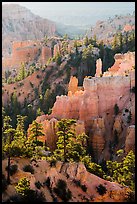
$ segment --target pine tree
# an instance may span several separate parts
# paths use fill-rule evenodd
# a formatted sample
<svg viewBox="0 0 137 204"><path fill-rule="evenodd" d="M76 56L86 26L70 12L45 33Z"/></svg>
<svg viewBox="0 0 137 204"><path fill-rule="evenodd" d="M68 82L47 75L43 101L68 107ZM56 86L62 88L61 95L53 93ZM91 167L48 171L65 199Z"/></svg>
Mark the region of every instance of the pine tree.
<svg viewBox="0 0 137 204"><path fill-rule="evenodd" d="M9 116L5 116L3 119L3 122L2 133L4 141L8 138L6 138L7 133L5 131L11 128L12 127L10 123L11 123L12 120L11 119Z"/></svg>
<svg viewBox="0 0 137 204"><path fill-rule="evenodd" d="M89 45L89 41L87 35L84 40L84 45L87 47Z"/></svg>
<svg viewBox="0 0 137 204"><path fill-rule="evenodd" d="M25 178L21 178L18 183L18 184L15 188L18 194L19 194L24 197L27 197L29 195L30 191L30 182L27 178L23 177Z"/></svg>
<svg viewBox="0 0 137 204"><path fill-rule="evenodd" d="M72 125L76 123L76 121L72 119L66 120L68 119L61 119L63 120L59 121L57 125L58 129L57 135L58 137L57 146L57 150L53 153L58 156L65 162L67 161L67 155L68 151L67 146L69 137L73 137L75 136L74 132L71 128Z"/></svg>
<svg viewBox="0 0 137 204"><path fill-rule="evenodd" d="M65 162L68 161L81 161L84 156L86 155L87 135L83 134L79 135L76 135L74 127L76 122L74 119L61 119L63 120L59 121L57 125L58 129L57 136L58 134L57 148L54 152L54 155L56 158Z"/></svg>
<svg viewBox="0 0 137 204"><path fill-rule="evenodd" d="M25 134L24 127L24 123L27 117L28 116L25 116L17 115L17 125L16 130L22 132L24 134Z"/></svg>
<svg viewBox="0 0 137 204"><path fill-rule="evenodd" d="M120 52L122 52L123 46L123 37L121 32L119 35L119 40Z"/></svg>
<svg viewBox="0 0 137 204"><path fill-rule="evenodd" d="M26 116L17 115L17 124L15 136L14 135L14 140L12 142L12 155L15 156L21 156L25 155L26 149L26 140L27 140L24 128L24 122L26 118Z"/></svg>
<svg viewBox="0 0 137 204"><path fill-rule="evenodd" d="M34 120L30 129L30 138L37 142L38 135L39 136L44 136L44 133L42 131L43 129L42 124L41 124L37 122L35 121L37 120Z"/></svg>
<svg viewBox="0 0 137 204"><path fill-rule="evenodd" d="M23 63L22 63L19 71L18 78L19 81L24 79L26 76L25 64Z"/></svg>
<svg viewBox="0 0 137 204"><path fill-rule="evenodd" d="M108 171L108 174L112 177L113 181L117 181L119 183L123 185L125 185L129 186L133 191L135 187L134 179L135 173L135 156L132 150L122 159L122 162L112 161L108 161L106 162ZM118 150L117 152L119 156L121 155L119 155L121 150Z"/></svg>
<svg viewBox="0 0 137 204"><path fill-rule="evenodd" d="M10 181L10 163L11 157L12 145L12 141L13 141L16 130L11 127L7 129L3 132L7 135L6 139L7 137L3 151L5 152L7 157L8 157L8 161L7 172L7 182L9 185Z"/></svg>
<svg viewBox="0 0 137 204"><path fill-rule="evenodd" d="M55 57L55 62L58 64L56 65L60 65L62 61L62 60L61 56L59 52L58 51Z"/></svg>
<svg viewBox="0 0 137 204"><path fill-rule="evenodd" d="M116 49L118 45L117 35L116 33L113 39L112 48L113 49L115 50Z"/></svg>

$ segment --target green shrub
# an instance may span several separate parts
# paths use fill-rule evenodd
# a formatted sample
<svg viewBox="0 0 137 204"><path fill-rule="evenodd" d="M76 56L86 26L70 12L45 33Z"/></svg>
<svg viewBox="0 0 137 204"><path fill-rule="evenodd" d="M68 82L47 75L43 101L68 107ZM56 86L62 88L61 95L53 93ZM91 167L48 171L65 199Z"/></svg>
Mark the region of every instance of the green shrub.
<svg viewBox="0 0 137 204"><path fill-rule="evenodd" d="M32 173L33 175L34 173L34 168L30 165L26 165L23 167L23 171Z"/></svg>
<svg viewBox="0 0 137 204"><path fill-rule="evenodd" d="M50 187L50 178L48 177L44 183L43 181L43 185L46 185L49 189Z"/></svg>
<svg viewBox="0 0 137 204"><path fill-rule="evenodd" d="M65 181L61 179L59 179L57 183L56 187L53 188L54 191L57 195L58 196L65 202L67 202L72 198L72 194L70 190L68 188L67 190L67 185Z"/></svg>
<svg viewBox="0 0 137 204"><path fill-rule="evenodd" d="M115 116L116 114L117 116L119 112L119 108L117 104L115 104L114 109Z"/></svg>
<svg viewBox="0 0 137 204"><path fill-rule="evenodd" d="M134 93L135 93L135 87L136 86L132 87L131 92Z"/></svg>
<svg viewBox="0 0 137 204"><path fill-rule="evenodd" d="M41 78L39 75L36 75L36 76L38 79Z"/></svg>
<svg viewBox="0 0 137 204"><path fill-rule="evenodd" d="M104 195L105 194L107 190L106 187L101 184L100 185L95 188L97 188L97 192L101 195Z"/></svg>
<svg viewBox="0 0 137 204"><path fill-rule="evenodd" d="M19 184L15 187L17 194L18 195L13 198L12 199L13 202L46 202L46 200L43 193L42 192L38 192L37 190L35 191L31 189L30 188L30 182L27 178L23 177L25 178L21 178L18 183ZM14 201L17 200L19 201Z"/></svg>
<svg viewBox="0 0 137 204"><path fill-rule="evenodd" d="M86 185L81 185L81 189L85 192L87 191L87 189Z"/></svg>
<svg viewBox="0 0 137 204"><path fill-rule="evenodd" d="M33 89L34 85L32 82L31 83L30 81L30 85Z"/></svg>
<svg viewBox="0 0 137 204"><path fill-rule="evenodd" d="M33 203L38 202L36 203L42 202L46 202L45 196L44 196L43 192L38 192L37 190L35 191L31 189L30 189L28 194L26 195L28 196L23 196L18 194L10 197L9 203L10 202L32 202L30 203L35 202Z"/></svg>
<svg viewBox="0 0 137 204"><path fill-rule="evenodd" d="M39 189L40 189L42 185L38 180L36 183L35 181L35 186Z"/></svg>
<svg viewBox="0 0 137 204"><path fill-rule="evenodd" d="M39 140L35 141L34 140L34 144L36 144L36 146L40 146L43 147L43 142Z"/></svg>
<svg viewBox="0 0 137 204"><path fill-rule="evenodd" d="M17 172L18 168L19 167L15 164L16 165L11 165L10 168L10 174L11 176ZM6 167L6 172L8 169L8 167Z"/></svg>
<svg viewBox="0 0 137 204"><path fill-rule="evenodd" d="M73 179L73 181L75 184L75 185L80 187L81 185L81 184L80 180Z"/></svg>
<svg viewBox="0 0 137 204"><path fill-rule="evenodd" d="M5 192L6 188L7 190L7 184L8 186L7 181L4 174L2 174L2 193Z"/></svg>
<svg viewBox="0 0 137 204"><path fill-rule="evenodd" d="M87 190L87 189L86 185L82 185L80 181L80 180L73 179L73 181L77 187L78 185L85 193Z"/></svg>
<svg viewBox="0 0 137 204"><path fill-rule="evenodd" d="M24 83L20 82L19 85L20 87L24 85Z"/></svg>
<svg viewBox="0 0 137 204"><path fill-rule="evenodd" d="M131 110L130 112L129 110L129 114L127 118L127 123L130 123L132 118Z"/></svg>
<svg viewBox="0 0 137 204"><path fill-rule="evenodd" d="M66 181L65 181L61 179L59 179L57 185L57 187L62 189L66 189L67 185Z"/></svg>
<svg viewBox="0 0 137 204"><path fill-rule="evenodd" d="M125 202L135 202L135 192L133 191L128 191L126 194L125 198Z"/></svg>
<svg viewBox="0 0 137 204"><path fill-rule="evenodd" d="M55 167L56 166L56 162L58 162L54 159L53 158L50 162L50 167Z"/></svg>

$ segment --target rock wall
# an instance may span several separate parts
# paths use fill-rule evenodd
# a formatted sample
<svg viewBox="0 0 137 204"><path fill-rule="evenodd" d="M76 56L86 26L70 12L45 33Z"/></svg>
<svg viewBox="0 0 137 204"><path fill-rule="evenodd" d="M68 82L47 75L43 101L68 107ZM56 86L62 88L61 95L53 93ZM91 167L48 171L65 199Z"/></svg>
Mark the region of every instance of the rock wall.
<svg viewBox="0 0 137 204"><path fill-rule="evenodd" d="M90 140L92 145L94 156L94 157L98 158L99 156L102 152L104 148L105 144L105 126L104 119L100 117L98 117L91 120L91 129L90 136L89 140Z"/></svg>
<svg viewBox="0 0 137 204"><path fill-rule="evenodd" d="M8 57L4 58L3 57L2 64L3 71L7 69L15 68L19 68L19 67L22 62L25 63L27 63L25 62L32 64L30 63L38 62L43 65L45 65L50 57L52 57L52 51L50 47L42 45L39 41L23 41L19 42L13 42L12 49L12 55Z"/></svg>
<svg viewBox="0 0 137 204"><path fill-rule="evenodd" d="M74 95L70 96L61 96L56 98L56 101L53 107L52 112L52 116L59 118L65 117L66 118L72 118L79 119L85 121L93 117L100 116L104 116L107 111L109 115L114 113L114 104L115 106L116 102L121 110L123 107L124 101L126 101L130 96L131 83L132 79L132 75L130 75L126 77L125 76L105 77L97 78L93 77L92 79L85 78L83 83L84 91L81 91L78 95L77 91ZM122 95L122 99L121 101L121 97Z"/></svg>
<svg viewBox="0 0 137 204"><path fill-rule="evenodd" d="M40 60L42 65L46 64L48 60L48 59L52 57L52 51L50 47L44 46L46 47L42 47L41 56L40 57L41 59Z"/></svg>
<svg viewBox="0 0 137 204"><path fill-rule="evenodd" d="M89 143L93 151L94 155L99 158L103 157L109 159L110 154L109 149L110 141L114 142L114 131L116 130L118 134L119 139L119 143L118 148L122 148L125 142L126 134L127 127L135 122L135 115L134 108L135 106L134 93L131 93L131 89L134 85L134 81L135 73L133 69L128 76L117 76L99 77L85 78L83 84L84 90L77 91L73 93L73 94L69 92L68 96L58 96L54 105L52 109L52 113L49 117L48 115L46 119L54 117L58 119L65 118L72 118L83 121L85 126L85 131L89 136ZM115 117L114 107L116 103L119 108L119 112L121 113L120 117ZM129 120L127 120L129 113L125 115L125 111L126 107L131 113L132 117L130 123L126 122ZM101 124L102 126L98 125Z"/></svg>

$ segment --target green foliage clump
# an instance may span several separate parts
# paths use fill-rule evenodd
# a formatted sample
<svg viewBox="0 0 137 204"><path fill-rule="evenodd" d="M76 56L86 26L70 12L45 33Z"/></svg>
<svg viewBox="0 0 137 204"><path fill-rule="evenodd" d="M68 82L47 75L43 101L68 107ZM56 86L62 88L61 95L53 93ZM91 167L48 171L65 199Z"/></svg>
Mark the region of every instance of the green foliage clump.
<svg viewBox="0 0 137 204"><path fill-rule="evenodd" d="M25 178L21 178L18 183L19 184L15 187L17 194L18 192L18 196L15 197L17 198L12 198L12 201L17 202L46 202L46 200L44 194L41 192L35 191L31 189L30 188L30 182L27 178L23 177Z"/></svg>
<svg viewBox="0 0 137 204"><path fill-rule="evenodd" d="M34 168L30 165L26 165L23 167L23 171L32 173L33 175L34 173Z"/></svg>
<svg viewBox="0 0 137 204"><path fill-rule="evenodd" d="M135 87L136 86L132 87L131 92L134 93L135 93Z"/></svg>
<svg viewBox="0 0 137 204"><path fill-rule="evenodd" d="M83 157L82 161L84 164L86 168L89 172L98 176L102 178L105 176L105 172L103 171L101 166L100 165L95 163L96 162L92 162L92 160L90 156L86 155L87 156Z"/></svg>
<svg viewBox="0 0 137 204"><path fill-rule="evenodd" d="M108 175L112 177L113 181L116 181L121 184L125 186L128 186L132 189L130 190L134 190L135 186L134 182L135 170L135 156L132 150L122 159L122 162L112 161L108 161L106 162L108 171Z"/></svg>
<svg viewBox="0 0 137 204"><path fill-rule="evenodd" d="M75 185L79 187L85 192L87 191L87 189L86 185L81 184L80 180L73 179L73 181L75 184Z"/></svg>
<svg viewBox="0 0 137 204"><path fill-rule="evenodd" d="M18 184L15 188L18 194L21 195L25 197L29 195L30 191L30 182L27 178L23 177L25 178L21 178L18 183Z"/></svg>
<svg viewBox="0 0 137 204"><path fill-rule="evenodd" d="M45 181L44 183L43 181L43 185L46 185L49 189L50 187L50 178L48 177Z"/></svg>
<svg viewBox="0 0 137 204"><path fill-rule="evenodd" d="M18 167L15 163L14 165L10 165L10 174L11 176L15 174L17 172L18 168ZM8 165L6 168L6 172L8 169Z"/></svg>
<svg viewBox="0 0 137 204"><path fill-rule="evenodd" d="M101 184L100 185L95 188L97 188L97 192L101 195L104 195L107 191L106 187Z"/></svg>
<svg viewBox="0 0 137 204"><path fill-rule="evenodd" d="M53 188L54 191L57 195L58 196L65 202L67 202L72 198L72 194L70 190L68 188L67 190L67 185L65 181L61 179L59 179L57 183L56 187Z"/></svg>
<svg viewBox="0 0 137 204"><path fill-rule="evenodd" d="M62 63L62 58L60 53L58 51L56 55L53 59L53 61L55 61L56 62L58 66Z"/></svg>
<svg viewBox="0 0 137 204"><path fill-rule="evenodd" d="M135 202L135 192L130 190L127 190L125 198L125 202L129 202L130 203L131 202Z"/></svg>
<svg viewBox="0 0 137 204"><path fill-rule="evenodd" d="M42 184L41 185L40 181L36 181L38 182L35 182L35 186L39 189L41 188Z"/></svg>

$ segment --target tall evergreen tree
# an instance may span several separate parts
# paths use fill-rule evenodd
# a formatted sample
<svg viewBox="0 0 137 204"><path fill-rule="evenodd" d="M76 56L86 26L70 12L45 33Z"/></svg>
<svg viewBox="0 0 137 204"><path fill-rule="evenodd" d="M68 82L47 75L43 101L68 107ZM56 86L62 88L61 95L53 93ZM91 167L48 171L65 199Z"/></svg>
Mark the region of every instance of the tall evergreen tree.
<svg viewBox="0 0 137 204"><path fill-rule="evenodd" d="M68 149L67 150L68 138L70 137L74 137L75 135L73 130L72 132L71 126L76 123L76 121L72 119L69 120L65 119L61 119L63 120L59 121L57 125L58 129L57 136L58 136L57 147L57 152L56 150L55 155L56 153L58 154L59 152L59 157L63 157L62 158L65 163L67 161L67 157Z"/></svg>
<svg viewBox="0 0 137 204"><path fill-rule="evenodd" d="M57 136L58 134L57 148L54 152L54 156L58 159L64 161L64 162L69 161L81 161L82 159L86 154L87 137L85 134L77 135L76 134L74 126L75 126L76 121L73 119L61 119L63 120L59 121L57 125L58 129Z"/></svg>
<svg viewBox="0 0 137 204"><path fill-rule="evenodd" d="M30 129L30 138L31 138L35 141L37 142L38 138L37 140L38 136L44 136L44 133L42 131L43 129L42 124L38 123L36 120L34 120Z"/></svg>
<svg viewBox="0 0 137 204"><path fill-rule="evenodd" d="M20 68L18 76L18 80L23 80L26 76L25 64L23 63L22 63Z"/></svg>
<svg viewBox="0 0 137 204"><path fill-rule="evenodd" d="M13 141L16 130L11 127L9 127L9 128L4 131L4 132L7 136L6 139L7 137L3 151L5 152L8 159L7 172L7 182L9 185L10 181L10 163L11 157L12 145L12 141Z"/></svg>

